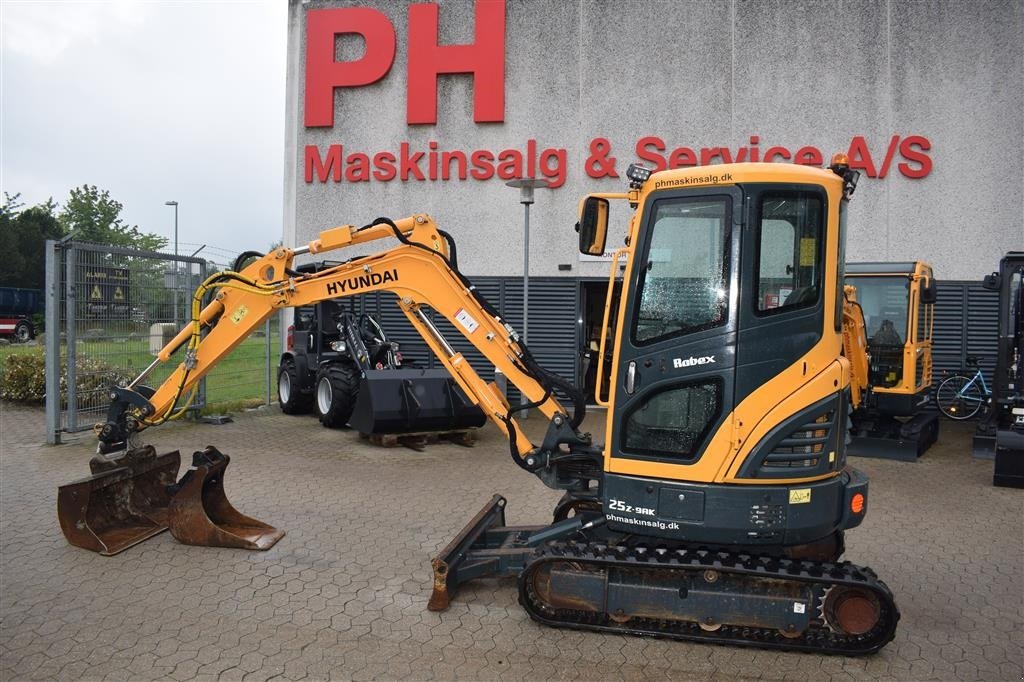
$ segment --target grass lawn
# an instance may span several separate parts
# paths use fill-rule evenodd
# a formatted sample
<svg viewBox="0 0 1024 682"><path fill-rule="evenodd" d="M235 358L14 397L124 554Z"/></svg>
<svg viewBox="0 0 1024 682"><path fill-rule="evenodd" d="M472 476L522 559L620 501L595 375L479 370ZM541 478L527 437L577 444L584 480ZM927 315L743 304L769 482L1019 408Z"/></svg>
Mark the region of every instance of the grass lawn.
<svg viewBox="0 0 1024 682"><path fill-rule="evenodd" d="M207 413L263 404L266 397L266 337L254 335L246 339L218 364L206 378ZM87 358L100 361L132 377L136 376L153 361L154 357L149 351L148 337L143 336L100 339L82 339L75 344L78 359ZM276 400L276 384L277 364L281 349L280 337L274 328L270 334L271 400ZM156 368L145 383L154 387L159 386L180 363L183 354L180 350L170 361ZM11 354L44 354L43 346L33 343L0 346L0 367Z"/></svg>

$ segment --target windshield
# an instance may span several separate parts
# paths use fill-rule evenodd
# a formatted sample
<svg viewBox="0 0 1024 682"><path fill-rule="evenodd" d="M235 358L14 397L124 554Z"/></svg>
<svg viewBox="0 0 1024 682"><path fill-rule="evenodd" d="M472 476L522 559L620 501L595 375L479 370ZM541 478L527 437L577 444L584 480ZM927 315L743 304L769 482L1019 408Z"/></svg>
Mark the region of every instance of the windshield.
<svg viewBox="0 0 1024 682"><path fill-rule="evenodd" d="M655 202L646 253L637 261L641 270L638 287L639 303L633 326L633 339L636 344L651 343L668 337L721 325L726 320L728 297L727 264L728 230L730 219L730 198L725 196L661 199Z"/></svg>
<svg viewBox="0 0 1024 682"><path fill-rule="evenodd" d="M857 290L857 300L864 313L866 334L869 342L874 341L876 336L884 329L885 344L902 345L907 341L907 312L910 280L906 277L853 276L847 275L846 282L855 286ZM894 332L897 338L891 338Z"/></svg>

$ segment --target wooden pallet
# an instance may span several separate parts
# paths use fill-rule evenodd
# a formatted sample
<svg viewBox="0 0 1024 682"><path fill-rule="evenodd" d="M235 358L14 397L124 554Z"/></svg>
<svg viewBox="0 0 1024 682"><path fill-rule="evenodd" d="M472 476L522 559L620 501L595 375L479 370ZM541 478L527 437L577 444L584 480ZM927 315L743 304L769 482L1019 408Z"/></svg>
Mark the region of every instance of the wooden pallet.
<svg viewBox="0 0 1024 682"><path fill-rule="evenodd" d="M437 432L426 432L395 434L372 434L360 433L361 439L368 440L371 444L383 447L394 447L403 446L422 453L428 445L444 441L465 447L473 447L477 439L475 429L458 430Z"/></svg>

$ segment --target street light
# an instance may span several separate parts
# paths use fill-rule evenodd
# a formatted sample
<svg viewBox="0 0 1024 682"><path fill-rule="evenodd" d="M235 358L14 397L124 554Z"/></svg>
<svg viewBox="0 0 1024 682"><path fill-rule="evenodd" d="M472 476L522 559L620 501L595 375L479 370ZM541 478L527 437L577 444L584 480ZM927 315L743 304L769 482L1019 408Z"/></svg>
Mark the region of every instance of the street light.
<svg viewBox="0 0 1024 682"><path fill-rule="evenodd" d="M175 200L165 201L165 205L174 207L174 251L175 255L178 255L178 202Z"/></svg>
<svg viewBox="0 0 1024 682"><path fill-rule="evenodd" d="M551 188L551 183L548 179L526 178L521 178L506 182L507 186L520 189L520 201L524 206L524 261L523 284L523 318L522 341L524 346L528 344L528 314L529 292L529 247L530 225L530 205L534 203L534 189L538 187L545 188ZM524 394L521 394L521 404L525 405L528 401Z"/></svg>
<svg viewBox="0 0 1024 682"><path fill-rule="evenodd" d="M178 262L175 258L174 265L174 302L173 306L174 312L174 322L177 327L179 317L178 301ZM174 255L178 256L178 202L174 200L164 202L168 206L173 206L174 210Z"/></svg>

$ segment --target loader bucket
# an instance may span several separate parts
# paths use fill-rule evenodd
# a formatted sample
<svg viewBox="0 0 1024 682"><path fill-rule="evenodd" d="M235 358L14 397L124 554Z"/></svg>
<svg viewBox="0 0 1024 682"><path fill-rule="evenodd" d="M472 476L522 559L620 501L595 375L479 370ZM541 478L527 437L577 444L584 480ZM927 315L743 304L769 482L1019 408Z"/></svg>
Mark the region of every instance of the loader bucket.
<svg viewBox="0 0 1024 682"><path fill-rule="evenodd" d="M192 466L177 485L177 490L171 498L167 519L172 535L180 542L191 545L225 547L259 550L267 550L284 536L285 532L240 513L230 504L225 495L223 483L224 472L230 461L229 457L221 453L212 446L208 446L205 450L194 452Z"/></svg>
<svg viewBox="0 0 1024 682"><path fill-rule="evenodd" d="M482 411L467 398L445 369L402 369L366 370L362 379L349 425L362 434L402 434L432 432L447 432L478 428L487 420Z"/></svg>
<svg viewBox="0 0 1024 682"><path fill-rule="evenodd" d="M170 498L168 487L174 484L180 464L180 454L176 451L158 455L151 445L128 451L116 457L96 456L90 462L92 476L58 487L58 518L62 531L69 543L108 556L116 554L167 529L167 515Z"/></svg>

